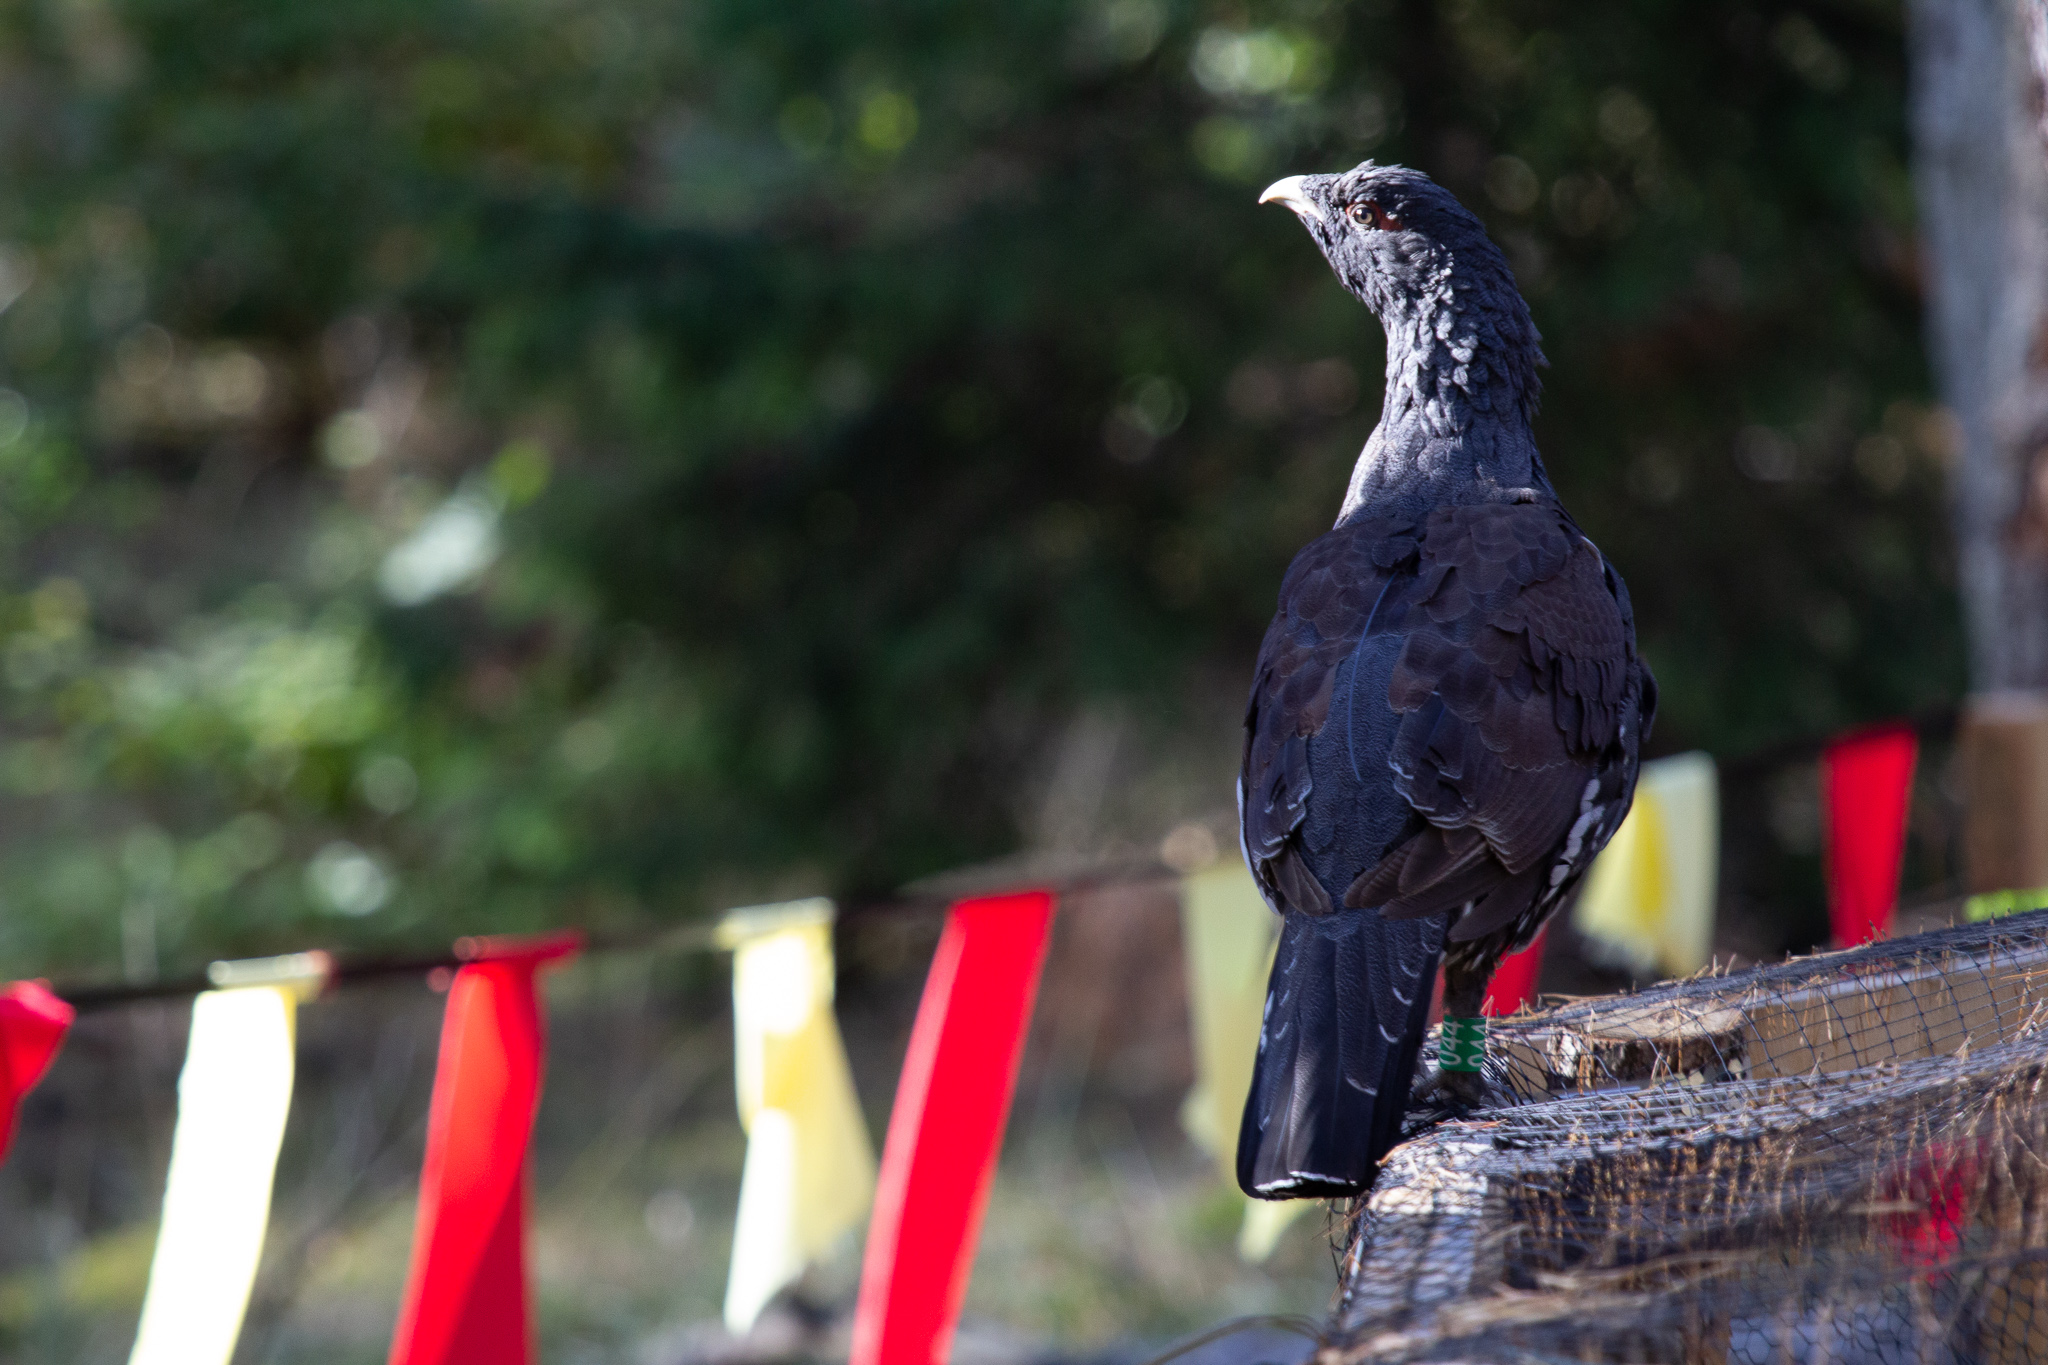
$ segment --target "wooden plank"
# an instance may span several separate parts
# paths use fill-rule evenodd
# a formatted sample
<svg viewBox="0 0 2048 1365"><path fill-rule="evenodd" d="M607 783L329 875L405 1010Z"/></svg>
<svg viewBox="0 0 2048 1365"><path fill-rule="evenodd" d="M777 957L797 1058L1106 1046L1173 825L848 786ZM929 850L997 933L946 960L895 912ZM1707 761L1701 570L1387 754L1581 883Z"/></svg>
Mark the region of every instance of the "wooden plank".
<svg viewBox="0 0 2048 1365"><path fill-rule="evenodd" d="M1341 1331L1399 1339L1409 1333L1434 1330L1442 1310L1494 1292L1504 1274L1501 1239L1487 1234L1505 1221L1499 1197L1482 1171L1493 1155L1492 1143L1482 1138L1437 1138L1395 1147L1383 1167L1344 1265L1336 1321ZM1360 1343L1360 1354L1369 1356L1376 1347L1369 1338Z"/></svg>
<svg viewBox="0 0 2048 1365"><path fill-rule="evenodd" d="M1747 1012L1752 1038L1747 1052L1753 1075L1760 1077L1839 1072L1883 1063L1952 1055L1965 1048L1981 1048L2009 1038L2028 1020L2048 966L2048 948L2030 947L2022 951L1997 953L1982 961L1956 955L1936 957L1895 970L1843 978L1762 1000Z"/></svg>
<svg viewBox="0 0 2048 1365"><path fill-rule="evenodd" d="M1783 1333L1812 1329L1829 1342L1868 1328L1933 1333L1990 1365L2048 1359L2048 1263L2032 1260L2048 1242L2048 1068L2032 1045L1993 1056L1992 1045L2018 1038L2048 1015L2048 944L2037 927L2020 923L1967 932L1962 944L1814 959L1796 971L1697 982L1498 1022L1494 1043L1525 1091L1643 1090L1562 1101L1566 1121L1479 1117L1397 1148L1371 1198L1367 1228L1346 1259L1340 1327L1345 1359L1410 1358L1418 1341L1550 1329L1572 1313L1584 1319L1575 1344L1585 1360L1725 1365L1734 1345L1727 1303L1706 1292L1680 1320L1636 1326L1626 1308L1673 1292L1655 1238L1636 1247L1644 1226L1668 1229L1672 1253L1793 1245L1800 1219L1830 1219L1818 1242L1847 1256L1902 1254L1900 1286L1918 1295L1948 1256L1974 1257L1960 1320L1845 1284L1842 1302L1791 1303ZM1697 1246L1689 1220L1672 1221L1665 1183L1706 1174L1639 1160L1643 1143L1750 1171L1749 1212L1726 1206ZM1569 1244L1571 1217L1586 1219L1585 1237L1619 1239L1606 1251L1589 1243L1581 1262L1560 1251L1534 1260L1535 1285L1506 1282L1509 1246ZM1953 1244L1899 1229L1947 1188L1951 1163L1968 1228ZM1825 1149L1840 1178L1803 1163ZM1809 1175L1775 1187L1770 1170Z"/></svg>
<svg viewBox="0 0 2048 1365"><path fill-rule="evenodd" d="M1694 1084L1740 1078L1747 1071L1748 1021L1742 1010L1714 1003L1703 1008L1662 1004L1615 1010L1601 1017L1594 1029L1556 1031L1544 1052L1547 1069L1577 1089L1597 1088L1602 1083L1651 1084L1674 1079Z"/></svg>
<svg viewBox="0 0 2048 1365"><path fill-rule="evenodd" d="M1992 1264L1985 1269L1976 1349L1986 1365L2013 1365L2048 1360L2048 1265L2039 1260L2023 1260L2009 1264ZM1976 1235L2006 1252L2035 1251L2046 1245L2044 1169L2038 1156L2009 1140L1992 1144L1987 1187L2003 1197L1987 1198L1988 1214ZM1994 1137L2000 1136L1996 1123L1989 1126Z"/></svg>
<svg viewBox="0 0 2048 1365"><path fill-rule="evenodd" d="M1540 1017L1497 1027L1497 1048L1517 1073L1543 1077L1550 1093L1671 1082L1694 1084L1735 1079L1829 1073L1980 1048L2011 1037L2028 1021L2048 982L2048 945L2027 944L1982 955L1939 954L1895 968L1822 980L1808 986L1762 990L1746 983L1680 1000L1649 999L1561 1022Z"/></svg>

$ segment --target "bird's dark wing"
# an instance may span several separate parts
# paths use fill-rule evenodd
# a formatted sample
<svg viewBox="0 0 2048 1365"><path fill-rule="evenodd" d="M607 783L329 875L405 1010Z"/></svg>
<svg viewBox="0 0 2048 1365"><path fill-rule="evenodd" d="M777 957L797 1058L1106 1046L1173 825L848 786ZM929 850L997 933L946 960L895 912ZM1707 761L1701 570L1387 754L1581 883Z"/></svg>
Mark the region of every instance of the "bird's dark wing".
<svg viewBox="0 0 2048 1365"><path fill-rule="evenodd" d="M1312 790L1308 744L1328 722L1340 670L1354 654L1384 595L1397 580L1414 572L1419 528L1411 522L1379 519L1352 524L1324 535L1298 553L1282 584L1279 609L1262 645L1245 721L1246 737L1238 791L1245 856L1273 908L1327 913L1335 908L1330 894L1308 867L1302 838Z"/></svg>
<svg viewBox="0 0 2048 1365"><path fill-rule="evenodd" d="M1598 552L1553 503L1458 505L1433 511L1422 528L1414 574L1398 579L1373 628L1405 636L1386 699L1401 718L1389 757L1395 787L1426 823L1357 876L1344 901L1398 919L1459 910L1449 939L1466 942L1524 919L1540 904L1546 913L1582 873L1626 808L1634 770L1623 751L1634 752L1642 690L1627 615Z"/></svg>

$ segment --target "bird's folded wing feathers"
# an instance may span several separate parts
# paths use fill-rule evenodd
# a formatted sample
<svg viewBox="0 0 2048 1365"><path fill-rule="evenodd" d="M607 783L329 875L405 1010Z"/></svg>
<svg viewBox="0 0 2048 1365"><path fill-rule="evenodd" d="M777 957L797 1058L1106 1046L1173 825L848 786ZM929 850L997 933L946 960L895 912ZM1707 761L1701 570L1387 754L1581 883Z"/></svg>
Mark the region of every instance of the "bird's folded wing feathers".
<svg viewBox="0 0 2048 1365"><path fill-rule="evenodd" d="M1336 907L1305 863L1300 839L1311 793L1308 762L1308 741L1322 732L1330 715L1339 671L1357 647L1381 593L1413 563L1418 529L1407 522L1374 520L1329 533L1304 548L1291 565L1280 592L1281 607L1266 635L1245 719L1246 739L1239 789L1240 815L1247 860L1273 908L1327 913Z"/></svg>
<svg viewBox="0 0 2048 1365"><path fill-rule="evenodd" d="M1290 571L1248 713L1243 792L1246 850L1271 899L1288 908L1326 912L1334 907L1301 861L1300 832L1308 804L1307 747L1330 716L1335 675L1366 634L1404 636L1386 696L1353 698L1358 705L1390 706L1401 717L1389 755L1394 788L1422 819L1351 882L1343 901L1399 918L1473 907L1460 921L1456 937L1468 938L1510 921L1529 907L1562 844L1608 777L1601 753L1616 742L1624 717L1632 659L1623 607L1609 588L1600 556L1553 504L1484 504L1437 509L1420 528L1389 523L1349 526L1308 547Z"/></svg>

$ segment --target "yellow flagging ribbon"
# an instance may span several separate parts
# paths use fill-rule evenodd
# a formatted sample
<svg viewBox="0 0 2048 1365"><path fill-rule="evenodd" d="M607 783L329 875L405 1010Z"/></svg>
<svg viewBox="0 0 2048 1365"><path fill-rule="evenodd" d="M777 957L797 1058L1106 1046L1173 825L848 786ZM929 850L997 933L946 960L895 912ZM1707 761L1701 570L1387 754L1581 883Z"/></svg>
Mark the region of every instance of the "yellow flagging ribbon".
<svg viewBox="0 0 2048 1365"><path fill-rule="evenodd" d="M1718 801L1716 767L1709 754L1695 752L1643 763L1632 809L1590 871L1574 915L1575 927L1625 966L1643 975L1687 976L1707 964L1711 953L1718 861Z"/></svg>
<svg viewBox="0 0 2048 1365"><path fill-rule="evenodd" d="M748 1139L724 1310L725 1325L735 1334L746 1332L778 1291L797 1280L807 1265L857 1226L872 1202L877 1171L873 1146L858 1103L834 1011L833 905L825 899L733 911L719 926L718 942L735 952L733 981L738 1108Z"/></svg>
<svg viewBox="0 0 2048 1365"><path fill-rule="evenodd" d="M1180 1121L1194 1143L1215 1160L1222 1178L1234 1187L1238 1133L1256 1057L1267 983L1277 943L1277 921L1240 860L1229 858L1188 876L1181 883L1182 926L1197 1081L1182 1105ZM1309 1202L1248 1200L1237 1246L1242 1259L1258 1263L1269 1256L1287 1226Z"/></svg>
<svg viewBox="0 0 2048 1365"><path fill-rule="evenodd" d="M258 1267L268 1220L275 1168L293 1087L296 1004L324 984L329 965L323 953L214 965L213 980L226 986L195 998L161 1222L130 1365L227 1365L234 1351ZM234 985L239 980L264 980L271 984Z"/></svg>

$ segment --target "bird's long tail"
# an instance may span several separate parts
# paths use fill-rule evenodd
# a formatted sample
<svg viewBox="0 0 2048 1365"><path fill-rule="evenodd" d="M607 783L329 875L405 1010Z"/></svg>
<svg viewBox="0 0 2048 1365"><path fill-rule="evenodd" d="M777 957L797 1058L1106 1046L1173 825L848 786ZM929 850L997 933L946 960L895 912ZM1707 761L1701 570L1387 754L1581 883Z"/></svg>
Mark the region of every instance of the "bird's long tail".
<svg viewBox="0 0 2048 1365"><path fill-rule="evenodd" d="M1442 933L1439 918L1394 922L1370 910L1315 916L1296 913L1286 915L1268 990L1258 1056L1240 1132L1237 1179L1246 1194L1261 1198L1332 1197L1359 1193L1371 1186L1381 1157L1396 1144L1428 1018Z"/></svg>

